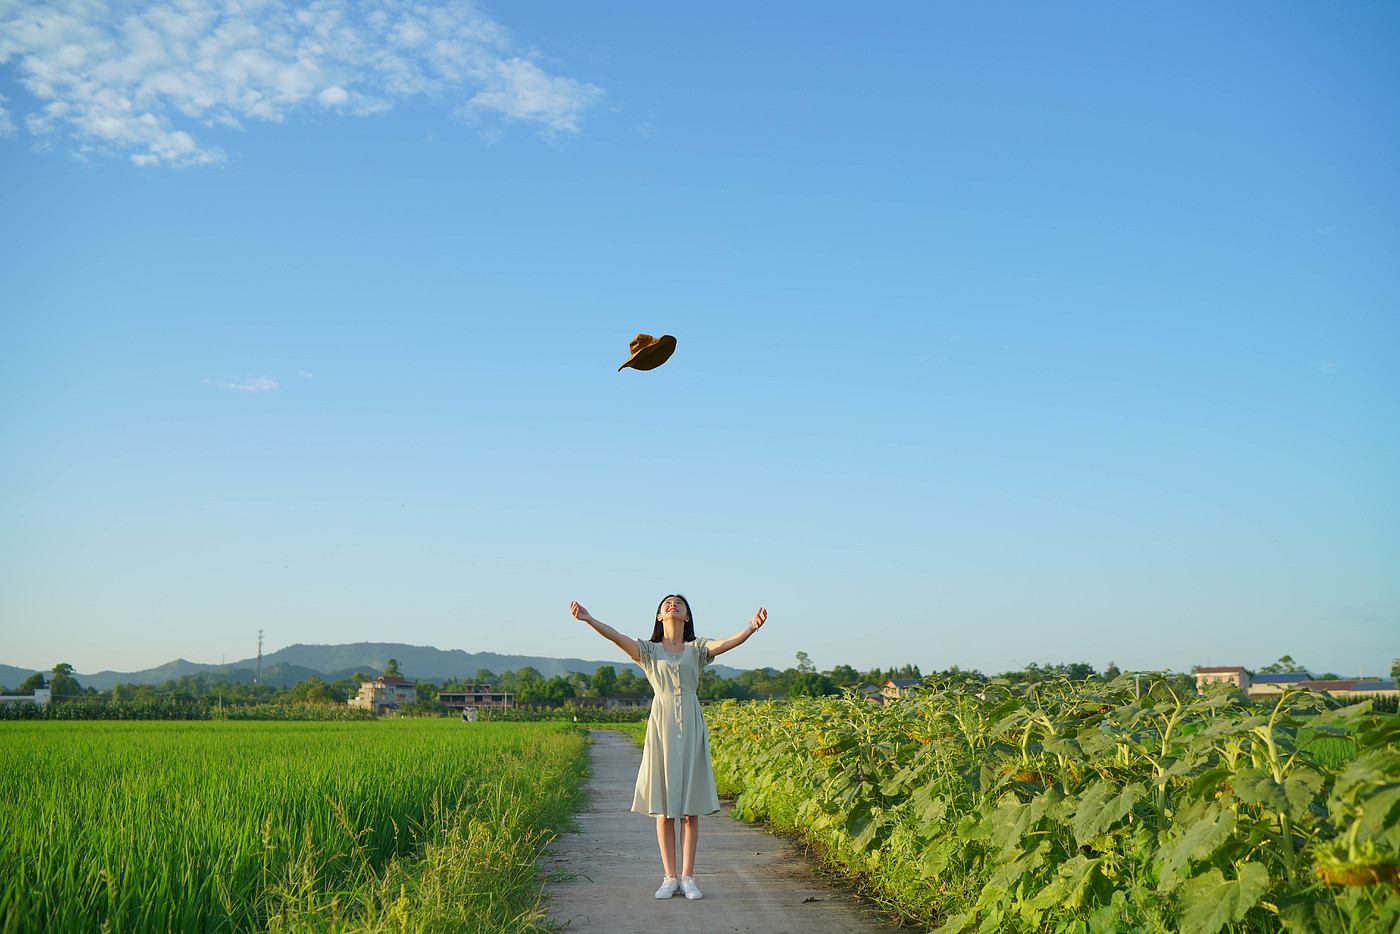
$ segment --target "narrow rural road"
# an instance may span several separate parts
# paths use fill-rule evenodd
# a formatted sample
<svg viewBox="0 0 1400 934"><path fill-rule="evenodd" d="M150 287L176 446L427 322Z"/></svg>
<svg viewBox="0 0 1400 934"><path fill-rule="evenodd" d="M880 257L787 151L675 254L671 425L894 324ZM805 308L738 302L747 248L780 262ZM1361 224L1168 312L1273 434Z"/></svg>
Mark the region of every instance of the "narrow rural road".
<svg viewBox="0 0 1400 934"><path fill-rule="evenodd" d="M852 898L825 886L788 842L731 819L726 806L718 815L702 818L695 879L704 897L692 902L679 895L664 901L653 897L662 876L653 820L630 811L641 751L621 732L593 730L589 787L592 809L578 816L582 831L557 840L539 862L545 872L573 874L569 880L550 882L545 888L551 899L550 920L567 926L566 931L593 934L631 934L739 932L753 934L888 934L894 927L860 911Z"/></svg>

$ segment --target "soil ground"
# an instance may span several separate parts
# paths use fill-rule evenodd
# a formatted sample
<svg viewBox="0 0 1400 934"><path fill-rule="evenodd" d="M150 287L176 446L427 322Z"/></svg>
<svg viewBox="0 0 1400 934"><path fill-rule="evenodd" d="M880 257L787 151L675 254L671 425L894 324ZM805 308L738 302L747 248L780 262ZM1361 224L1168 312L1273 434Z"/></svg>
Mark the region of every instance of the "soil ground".
<svg viewBox="0 0 1400 934"><path fill-rule="evenodd" d="M659 934L663 932L743 932L747 934L889 934L898 928L861 909L854 898L830 886L789 841L731 819L727 803L718 815L702 817L695 877L704 898L690 902L680 895L664 901L653 896L662 879L654 819L630 812L641 750L619 732L593 730L588 790L592 807L577 817L581 832L559 838L539 861L542 870L557 877L545 886L551 900L549 920L587 934Z"/></svg>

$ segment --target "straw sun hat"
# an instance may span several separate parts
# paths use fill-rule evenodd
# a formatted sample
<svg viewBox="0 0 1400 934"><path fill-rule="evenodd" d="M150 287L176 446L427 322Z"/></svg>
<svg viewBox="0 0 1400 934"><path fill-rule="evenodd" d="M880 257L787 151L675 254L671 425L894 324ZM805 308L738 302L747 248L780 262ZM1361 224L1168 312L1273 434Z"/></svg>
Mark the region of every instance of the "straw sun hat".
<svg viewBox="0 0 1400 934"><path fill-rule="evenodd" d="M630 341L629 346L632 356L618 368L619 372L628 366L641 370L651 370L663 364L674 352L677 340L671 335L662 335L658 339L646 334L638 334Z"/></svg>

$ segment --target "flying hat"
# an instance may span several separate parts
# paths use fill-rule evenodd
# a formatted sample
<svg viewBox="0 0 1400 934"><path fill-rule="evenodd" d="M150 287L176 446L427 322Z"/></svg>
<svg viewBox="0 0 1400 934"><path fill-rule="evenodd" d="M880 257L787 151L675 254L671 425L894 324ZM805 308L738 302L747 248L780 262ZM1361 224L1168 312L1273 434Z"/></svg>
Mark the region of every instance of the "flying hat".
<svg viewBox="0 0 1400 934"><path fill-rule="evenodd" d="M658 339L646 334L638 334L629 342L629 349L632 353L631 357L619 367L618 371L629 366L641 370L651 370L663 364L674 352L677 340L671 335L662 335Z"/></svg>

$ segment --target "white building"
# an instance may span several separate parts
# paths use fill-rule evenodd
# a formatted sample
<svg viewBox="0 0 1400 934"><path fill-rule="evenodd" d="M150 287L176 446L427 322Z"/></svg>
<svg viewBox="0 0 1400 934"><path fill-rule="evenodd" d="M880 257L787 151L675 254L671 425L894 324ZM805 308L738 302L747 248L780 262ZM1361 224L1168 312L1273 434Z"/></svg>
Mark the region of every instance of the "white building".
<svg viewBox="0 0 1400 934"><path fill-rule="evenodd" d="M0 703L23 703L32 702L41 708L51 702L52 698L51 688L36 688L32 695L0 695Z"/></svg>
<svg viewBox="0 0 1400 934"><path fill-rule="evenodd" d="M417 700L416 686L411 682L395 677L381 676L372 680L361 682L359 694L347 702L348 706L369 709L377 716L395 712L403 706Z"/></svg>

